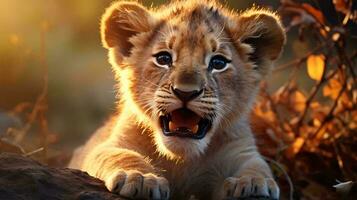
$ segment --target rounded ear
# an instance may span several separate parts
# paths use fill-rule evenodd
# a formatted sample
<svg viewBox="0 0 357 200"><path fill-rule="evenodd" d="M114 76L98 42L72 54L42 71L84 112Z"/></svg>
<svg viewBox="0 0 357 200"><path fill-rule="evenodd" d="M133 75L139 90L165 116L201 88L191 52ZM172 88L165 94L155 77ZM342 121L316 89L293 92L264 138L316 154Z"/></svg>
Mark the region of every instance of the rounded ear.
<svg viewBox="0 0 357 200"><path fill-rule="evenodd" d="M133 46L129 40L133 36L143 32L147 32L151 30L153 25L153 18L149 11L143 6L136 2L131 2L121 1L115 3L108 8L102 17L101 22L101 35L103 46L108 49L111 48L118 48L119 52L124 56L128 56L130 53L130 51Z"/></svg>
<svg viewBox="0 0 357 200"><path fill-rule="evenodd" d="M267 10L258 10L253 8L253 9L244 12L238 16L235 24L234 25L233 36L235 41L239 41L239 43L248 45L251 49L249 55L249 59L257 65L257 68L263 71L269 70L271 63L277 59L282 51L283 47L285 43L285 33L280 21L279 17L275 14Z"/></svg>

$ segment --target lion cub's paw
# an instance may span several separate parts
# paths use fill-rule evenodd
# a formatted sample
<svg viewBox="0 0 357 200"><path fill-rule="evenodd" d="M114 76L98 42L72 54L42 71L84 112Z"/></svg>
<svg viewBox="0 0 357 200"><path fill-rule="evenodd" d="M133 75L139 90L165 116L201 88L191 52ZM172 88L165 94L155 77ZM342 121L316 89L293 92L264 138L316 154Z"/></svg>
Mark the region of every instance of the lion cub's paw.
<svg viewBox="0 0 357 200"><path fill-rule="evenodd" d="M230 177L225 180L223 184L222 190L220 195L221 199L243 198L251 197L255 197L271 199L279 199L279 188L275 181L271 178L257 177L246 176L242 176L238 178L234 177Z"/></svg>
<svg viewBox="0 0 357 200"><path fill-rule="evenodd" d="M157 176L153 174L143 174L137 171L133 170L126 171L120 170L110 176L105 182L107 188L112 192L120 195L124 197L136 199L147 199L164 200L169 199L169 186L168 182L165 178Z"/></svg>

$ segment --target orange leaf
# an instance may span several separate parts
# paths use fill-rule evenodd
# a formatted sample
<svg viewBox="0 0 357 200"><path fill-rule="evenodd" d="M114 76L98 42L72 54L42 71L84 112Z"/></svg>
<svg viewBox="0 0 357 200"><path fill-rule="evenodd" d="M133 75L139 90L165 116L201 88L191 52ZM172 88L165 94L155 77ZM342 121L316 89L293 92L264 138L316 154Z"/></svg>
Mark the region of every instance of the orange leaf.
<svg viewBox="0 0 357 200"><path fill-rule="evenodd" d="M301 137L297 137L299 138L296 138L292 145L286 150L286 155L288 158L292 158L298 153L299 153L302 147L305 142L305 139Z"/></svg>
<svg viewBox="0 0 357 200"><path fill-rule="evenodd" d="M307 60L307 72L311 79L318 81L320 81L323 75L325 64L325 59L324 55L320 54L321 55L310 55Z"/></svg>
<svg viewBox="0 0 357 200"><path fill-rule="evenodd" d="M348 0L333 0L333 2L335 6L335 8L336 10L345 14L347 14L349 10Z"/></svg>
<svg viewBox="0 0 357 200"><path fill-rule="evenodd" d="M302 112L305 108L306 97L305 96L301 91L297 90L291 94L290 99L290 103L294 110L300 112Z"/></svg>
<svg viewBox="0 0 357 200"><path fill-rule="evenodd" d="M333 99L336 99L342 87L342 84L336 79L331 79L325 87L324 85L323 91L323 95L327 97L329 97Z"/></svg>
<svg viewBox="0 0 357 200"><path fill-rule="evenodd" d="M302 6L306 11L316 19L319 23L324 24L324 18L323 13L319 10L315 8L309 4L305 3L303 3Z"/></svg>
<svg viewBox="0 0 357 200"><path fill-rule="evenodd" d="M313 101L313 103L312 101L310 105L311 109L316 109L320 108L321 105L320 104L318 101Z"/></svg>

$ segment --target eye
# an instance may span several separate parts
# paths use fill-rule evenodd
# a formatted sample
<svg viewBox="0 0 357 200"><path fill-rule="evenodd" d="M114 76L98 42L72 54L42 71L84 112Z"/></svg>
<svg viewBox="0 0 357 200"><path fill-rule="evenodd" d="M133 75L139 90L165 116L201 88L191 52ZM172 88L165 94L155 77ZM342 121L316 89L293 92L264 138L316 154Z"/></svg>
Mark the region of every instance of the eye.
<svg viewBox="0 0 357 200"><path fill-rule="evenodd" d="M172 64L172 57L170 53L165 51L163 51L158 53L154 55L153 54L154 60L154 62L157 66L167 68L171 66Z"/></svg>
<svg viewBox="0 0 357 200"><path fill-rule="evenodd" d="M209 64L208 69L213 72L220 72L224 71L227 67L227 64L231 62L232 61L228 59L221 55L217 55L212 57Z"/></svg>

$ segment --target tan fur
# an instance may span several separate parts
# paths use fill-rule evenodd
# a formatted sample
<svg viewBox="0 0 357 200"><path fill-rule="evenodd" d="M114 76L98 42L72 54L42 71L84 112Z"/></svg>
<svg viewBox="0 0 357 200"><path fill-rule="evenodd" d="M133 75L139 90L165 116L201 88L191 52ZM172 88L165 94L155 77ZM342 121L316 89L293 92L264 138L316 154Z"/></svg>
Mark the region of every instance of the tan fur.
<svg viewBox="0 0 357 200"><path fill-rule="evenodd" d="M277 15L271 11L255 8L242 12L238 12L227 9L215 1L190 0L188 1L174 1L170 4L157 8L148 9L136 2L117 2L108 8L102 19L101 30L104 47L109 50L109 61L112 65L117 79L119 92L118 113L88 141L86 145L76 152L69 167L79 168L104 181L109 190L131 198L164 199L187 199L191 194L200 199L222 199L228 197L236 197L256 195L279 197L279 189L273 179L269 168L258 152L249 126L248 115L262 78L269 73L272 64L278 57L285 41L285 35ZM172 85L189 90L203 89L203 94L187 103L187 107L202 116L208 117L213 121L212 128L202 140L164 136L160 130L158 117L161 112L169 112L182 107L182 102L169 90ZM208 72L207 67L210 58L218 53L232 60L226 71L214 73ZM164 50L170 52L173 58L173 66L169 69L160 68L154 64L152 55Z"/></svg>

